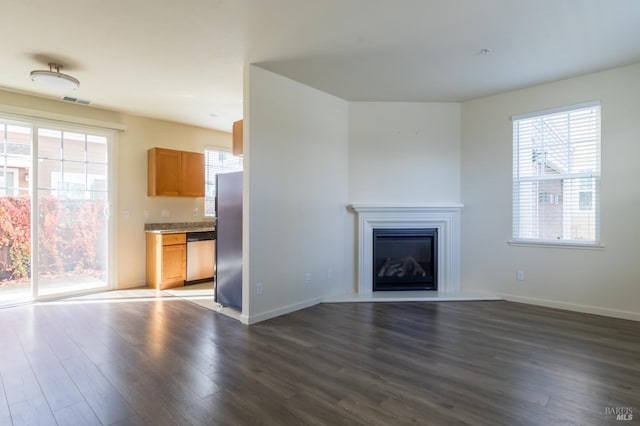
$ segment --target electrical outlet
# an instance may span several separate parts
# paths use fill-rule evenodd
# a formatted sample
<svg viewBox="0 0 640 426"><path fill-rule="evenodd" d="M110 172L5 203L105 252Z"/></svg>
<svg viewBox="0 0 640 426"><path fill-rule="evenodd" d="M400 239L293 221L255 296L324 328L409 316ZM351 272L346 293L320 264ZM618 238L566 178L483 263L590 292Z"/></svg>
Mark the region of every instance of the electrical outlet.
<svg viewBox="0 0 640 426"><path fill-rule="evenodd" d="M306 273L305 276L305 283L306 285L310 285L311 283L311 273Z"/></svg>
<svg viewBox="0 0 640 426"><path fill-rule="evenodd" d="M197 207L193 209L192 214L193 217L197 217L198 215L198 213L199 211Z"/></svg>
<svg viewBox="0 0 640 426"><path fill-rule="evenodd" d="M524 281L525 279L524 271L520 270L518 270L516 275L517 281Z"/></svg>
<svg viewBox="0 0 640 426"><path fill-rule="evenodd" d="M261 295L263 292L263 283L259 282L256 285L256 294Z"/></svg>
<svg viewBox="0 0 640 426"><path fill-rule="evenodd" d="M148 210L144 210L144 218L147 219L150 217L150 212Z"/></svg>
<svg viewBox="0 0 640 426"><path fill-rule="evenodd" d="M164 217L169 217L170 215L170 211L168 210L162 210L161 212L161 216Z"/></svg>

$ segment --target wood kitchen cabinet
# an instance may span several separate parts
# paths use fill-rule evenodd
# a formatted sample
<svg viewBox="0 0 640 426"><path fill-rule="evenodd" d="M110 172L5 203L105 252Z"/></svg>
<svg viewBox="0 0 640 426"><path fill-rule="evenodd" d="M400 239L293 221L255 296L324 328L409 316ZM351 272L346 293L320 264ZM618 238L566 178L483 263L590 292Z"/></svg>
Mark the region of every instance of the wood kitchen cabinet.
<svg viewBox="0 0 640 426"><path fill-rule="evenodd" d="M162 148L153 148L148 150L148 175L147 179L149 196L173 196L196 197L204 197L205 184L204 179L204 155L200 153L181 151Z"/></svg>
<svg viewBox="0 0 640 426"><path fill-rule="evenodd" d="M195 197L204 197L205 193L204 158L204 154L191 152L187 152L181 151L181 172L180 181L182 185L180 192L182 196Z"/></svg>
<svg viewBox="0 0 640 426"><path fill-rule="evenodd" d="M147 285L158 290L181 286L183 286L186 278L186 258L187 250L185 233L166 234L150 233L146 233L146 255Z"/></svg>
<svg viewBox="0 0 640 426"><path fill-rule="evenodd" d="M235 156L239 156L243 155L243 120L240 120L233 123L232 132L232 154Z"/></svg>

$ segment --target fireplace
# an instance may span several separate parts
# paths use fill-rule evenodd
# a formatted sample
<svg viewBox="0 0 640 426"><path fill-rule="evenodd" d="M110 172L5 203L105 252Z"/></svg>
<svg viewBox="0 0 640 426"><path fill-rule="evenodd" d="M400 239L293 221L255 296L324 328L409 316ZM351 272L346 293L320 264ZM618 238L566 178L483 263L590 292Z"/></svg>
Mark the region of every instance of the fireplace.
<svg viewBox="0 0 640 426"><path fill-rule="evenodd" d="M358 234L357 295L361 296L372 295L374 278L378 272L374 273L373 248L373 231L389 229L398 230L407 229L411 230L420 229L426 229L437 230L437 237L433 239L434 249L434 283L437 287L436 293L441 296L456 294L460 291L460 234L461 204L437 205L384 205L354 204L349 207L358 214ZM394 294L376 291L377 295L382 297L386 294ZM408 291L404 294L412 294L417 293Z"/></svg>
<svg viewBox="0 0 640 426"><path fill-rule="evenodd" d="M438 230L434 228L385 228L379 229L373 228L373 291L420 290L437 290L437 242Z"/></svg>

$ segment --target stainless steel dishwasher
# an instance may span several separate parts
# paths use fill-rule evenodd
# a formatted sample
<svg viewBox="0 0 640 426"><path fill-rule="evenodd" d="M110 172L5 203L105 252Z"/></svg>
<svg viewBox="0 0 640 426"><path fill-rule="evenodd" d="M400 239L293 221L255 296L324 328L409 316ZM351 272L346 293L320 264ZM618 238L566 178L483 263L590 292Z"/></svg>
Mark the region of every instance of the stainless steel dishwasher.
<svg viewBox="0 0 640 426"><path fill-rule="evenodd" d="M194 284L213 280L215 271L215 247L216 231L196 231L196 232L186 232L187 250L187 274L185 284Z"/></svg>

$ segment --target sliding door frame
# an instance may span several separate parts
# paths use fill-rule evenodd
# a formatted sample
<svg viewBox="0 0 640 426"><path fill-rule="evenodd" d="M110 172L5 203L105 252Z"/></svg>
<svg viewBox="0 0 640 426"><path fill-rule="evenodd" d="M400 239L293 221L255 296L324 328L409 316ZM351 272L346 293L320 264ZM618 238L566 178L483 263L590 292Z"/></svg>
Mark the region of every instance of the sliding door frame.
<svg viewBox="0 0 640 426"><path fill-rule="evenodd" d="M115 176L116 164L116 150L118 131L123 129L107 128L69 122L35 117L30 115L24 116L20 114L4 113L0 111L0 120L21 126L31 128L31 165L29 187L31 214L30 218L31 224L30 247L31 245L30 295L33 302L115 289L117 273L115 252L116 216L110 212L118 211L114 208L116 199L116 180ZM105 285L84 290L64 292L39 296L39 214L38 195L39 169L38 150L39 144L38 135L40 129L46 129L67 132L82 133L105 137L107 146L107 196L105 212L107 228L106 239L106 252Z"/></svg>

